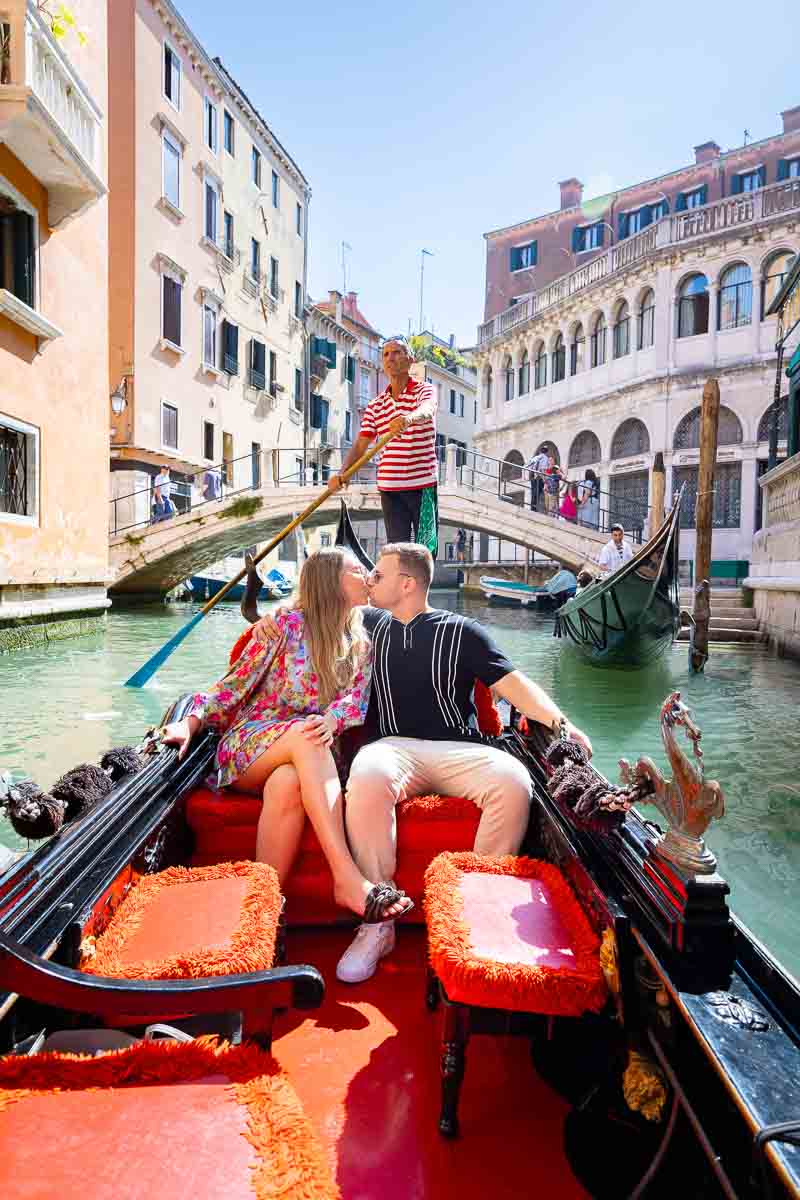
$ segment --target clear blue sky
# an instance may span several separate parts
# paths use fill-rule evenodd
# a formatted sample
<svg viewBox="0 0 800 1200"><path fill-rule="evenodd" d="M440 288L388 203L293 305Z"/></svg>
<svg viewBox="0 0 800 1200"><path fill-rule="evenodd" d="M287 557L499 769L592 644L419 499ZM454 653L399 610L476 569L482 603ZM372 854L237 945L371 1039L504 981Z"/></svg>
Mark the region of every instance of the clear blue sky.
<svg viewBox="0 0 800 1200"><path fill-rule="evenodd" d="M621 5L604 0L574 8L555 0L491 0L487 4L425 3L260 3L246 0L178 0L178 7L210 54L220 56L302 169L313 189L310 213L310 292L315 299L342 285L341 241L350 243L348 279L370 321L384 333L403 331L418 320L420 248L434 251L425 268L425 325L470 345L483 312L484 232L559 207L557 181L575 174L584 181L585 199L692 162L694 145L714 138L724 150L740 145L746 128L754 141L780 131L780 110L800 104L800 51L796 1L711 0L704 4Z"/></svg>

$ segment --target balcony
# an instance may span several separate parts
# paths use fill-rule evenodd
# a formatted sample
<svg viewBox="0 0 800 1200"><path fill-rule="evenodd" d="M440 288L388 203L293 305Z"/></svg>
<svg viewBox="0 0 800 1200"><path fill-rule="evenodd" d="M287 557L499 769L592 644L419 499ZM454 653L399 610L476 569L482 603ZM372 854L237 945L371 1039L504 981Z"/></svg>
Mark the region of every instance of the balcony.
<svg viewBox="0 0 800 1200"><path fill-rule="evenodd" d="M26 6L24 0L11 0L3 25L5 35L0 52L0 139L48 190L48 223L52 228L77 215L108 191L102 177L102 114L32 3Z"/></svg>
<svg viewBox="0 0 800 1200"><path fill-rule="evenodd" d="M632 264L667 249L697 242L730 230L755 226L791 213L800 214L800 179L790 179L753 192L724 199L701 207L667 216L640 233L619 242L576 270L555 280L549 285L492 318L478 327L478 346L483 348L542 315L562 301L628 269Z"/></svg>

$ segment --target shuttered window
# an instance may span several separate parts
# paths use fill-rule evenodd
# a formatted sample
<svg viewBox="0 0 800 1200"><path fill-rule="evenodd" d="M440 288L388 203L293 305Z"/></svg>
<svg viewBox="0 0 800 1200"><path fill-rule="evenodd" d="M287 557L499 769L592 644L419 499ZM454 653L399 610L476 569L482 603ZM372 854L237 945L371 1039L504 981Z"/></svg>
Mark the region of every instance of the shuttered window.
<svg viewBox="0 0 800 1200"><path fill-rule="evenodd" d="M181 68L180 61L175 51L166 43L164 49L164 94L176 109L180 110L181 104Z"/></svg>
<svg viewBox="0 0 800 1200"><path fill-rule="evenodd" d="M273 297L277 299L279 292L278 269L278 260L272 256L270 259L270 292Z"/></svg>
<svg viewBox="0 0 800 1200"><path fill-rule="evenodd" d="M218 314L216 305L205 303L203 307L203 364L217 368L217 324Z"/></svg>
<svg viewBox="0 0 800 1200"><path fill-rule="evenodd" d="M36 234L34 218L30 213L17 209L0 192L0 288L6 289L32 308L36 308Z"/></svg>
<svg viewBox="0 0 800 1200"><path fill-rule="evenodd" d="M217 152L218 137L217 126L218 115L216 106L206 97L204 101L205 121L205 141L207 146L213 153Z"/></svg>
<svg viewBox="0 0 800 1200"><path fill-rule="evenodd" d="M251 153L251 179L253 183L260 188L261 184L261 166L262 158L258 149L254 146Z"/></svg>
<svg viewBox="0 0 800 1200"><path fill-rule="evenodd" d="M165 130L162 135L163 151L163 196L176 208L180 209L180 173L181 149L178 143Z"/></svg>
<svg viewBox="0 0 800 1200"><path fill-rule="evenodd" d="M514 271L531 268L536 265L538 257L538 245L536 241L533 241L524 245L512 247L510 251L510 270Z"/></svg>
<svg viewBox="0 0 800 1200"><path fill-rule="evenodd" d="M208 460L213 460L214 456L214 438L215 428L212 422L203 421L203 448L204 458Z"/></svg>
<svg viewBox="0 0 800 1200"><path fill-rule="evenodd" d="M274 208L279 208L280 200L280 183L278 174L273 169L272 174L272 203Z"/></svg>
<svg viewBox="0 0 800 1200"><path fill-rule="evenodd" d="M237 326L223 319L222 326L222 368L227 374L232 376L238 374L238 358L239 330Z"/></svg>
<svg viewBox="0 0 800 1200"><path fill-rule="evenodd" d="M294 314L298 319L302 318L303 305L302 296L302 286L300 282L296 280L295 285L295 303Z"/></svg>
<svg viewBox="0 0 800 1200"><path fill-rule="evenodd" d="M167 275L162 275L162 334L163 338L179 348L182 344L181 339L181 311L182 285L175 279Z"/></svg>
<svg viewBox="0 0 800 1200"><path fill-rule="evenodd" d="M216 186L207 180L205 184L205 236L216 244L217 241L218 213L218 194Z"/></svg>
<svg viewBox="0 0 800 1200"><path fill-rule="evenodd" d="M178 408L163 401L162 406L162 445L176 449L178 448Z"/></svg>
<svg viewBox="0 0 800 1200"><path fill-rule="evenodd" d="M250 342L250 353L249 378L250 386L259 390L266 390L266 349L264 344L254 338Z"/></svg>

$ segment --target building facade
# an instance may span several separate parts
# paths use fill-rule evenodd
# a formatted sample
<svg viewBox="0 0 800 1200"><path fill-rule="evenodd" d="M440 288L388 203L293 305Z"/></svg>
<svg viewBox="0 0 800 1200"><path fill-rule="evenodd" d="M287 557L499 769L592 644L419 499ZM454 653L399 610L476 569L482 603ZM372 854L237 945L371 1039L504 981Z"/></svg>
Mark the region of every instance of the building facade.
<svg viewBox="0 0 800 1200"><path fill-rule="evenodd" d="M196 485L210 465L219 465L225 487L235 490L259 484L271 467L271 449L281 447L279 475L290 475L296 447L303 447L308 390L305 318L309 187L304 175L221 61L210 58L168 0L121 0L112 7L109 58L115 81L110 103L111 165L116 183L110 201L110 387L124 396L124 407L114 421L111 454L112 498L134 496L112 506L117 521L146 520L150 510L149 488L159 465L168 464L175 482L172 497L182 512L201 494Z"/></svg>
<svg viewBox="0 0 800 1200"><path fill-rule="evenodd" d="M0 650L94 629L105 614L108 561L106 488L109 424L107 313L107 83L106 4L100 0L74 0L76 20L91 29L86 43L72 32L57 40L48 16L23 0L5 0L0 7Z"/></svg>
<svg viewBox="0 0 800 1200"><path fill-rule="evenodd" d="M775 318L765 315L800 244L800 110L785 112L783 133L722 155L714 142L696 148L696 164L583 206L577 180L562 184L562 211L487 236L486 320L478 332L480 430L475 443L488 455L507 460L510 477L547 441L571 478L581 478L589 466L599 475L605 514L623 513L648 500L650 471L656 451L665 454L668 497L686 483L680 552L688 567L694 556L694 519L699 451L699 409L704 381L712 375L719 379L722 403L715 491L713 554L719 578L742 577L762 515L757 479L767 464L768 414L775 382Z"/></svg>

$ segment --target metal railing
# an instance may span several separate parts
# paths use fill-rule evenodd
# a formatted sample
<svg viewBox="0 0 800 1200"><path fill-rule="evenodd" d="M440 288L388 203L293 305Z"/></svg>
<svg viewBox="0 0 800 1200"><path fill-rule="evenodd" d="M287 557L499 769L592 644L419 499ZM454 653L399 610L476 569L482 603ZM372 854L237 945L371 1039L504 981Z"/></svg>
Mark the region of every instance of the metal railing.
<svg viewBox="0 0 800 1200"><path fill-rule="evenodd" d="M626 269L631 265L664 248L708 237L728 229L749 225L800 210L800 179L789 179L752 192L722 199L701 207L665 216L642 232L625 239L596 256L590 262L563 276L478 326L478 345L484 347L563 301Z"/></svg>
<svg viewBox="0 0 800 1200"><path fill-rule="evenodd" d="M317 458L318 449L283 447L262 450L263 471L252 452L205 467L196 473L192 482L171 481L171 495L176 511L163 516L153 512L154 479L146 487L110 500L109 536L174 518L221 500L260 490L266 486L325 487L331 475L340 469L349 448L345 446L327 450L325 463ZM565 518L545 504L544 476L533 477L525 468L451 443L448 462L446 453L438 456L440 485L454 483L471 491L496 496L502 500L564 524ZM594 490L598 500L597 522L577 519L568 523L608 532L614 523L621 523L635 543L641 542L649 510L647 503L611 494L598 488ZM376 484L377 466L374 460L351 478L350 483L370 486ZM248 463L249 482L235 487L236 464ZM219 482L219 495L208 495L209 486L204 478L213 470ZM560 493L566 483L580 484L584 481L566 476L559 483ZM138 508L146 507L147 516L136 520ZM287 472L281 470L289 458L292 468ZM119 510L124 501L129 508Z"/></svg>

